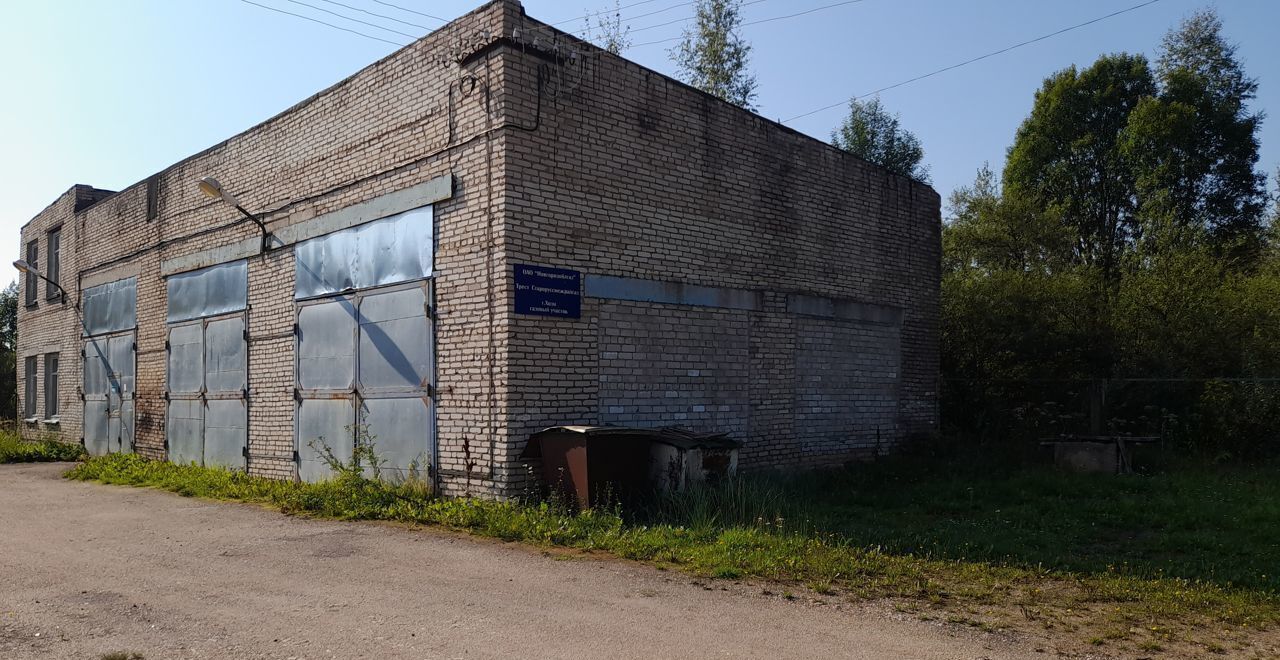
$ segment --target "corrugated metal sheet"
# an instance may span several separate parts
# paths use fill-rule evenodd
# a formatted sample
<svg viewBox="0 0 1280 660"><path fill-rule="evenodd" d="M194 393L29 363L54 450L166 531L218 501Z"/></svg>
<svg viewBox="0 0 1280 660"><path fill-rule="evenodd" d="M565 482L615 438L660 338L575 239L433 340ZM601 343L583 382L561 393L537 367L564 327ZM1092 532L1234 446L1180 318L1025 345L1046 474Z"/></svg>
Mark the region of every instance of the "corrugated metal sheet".
<svg viewBox="0 0 1280 660"><path fill-rule="evenodd" d="M362 225L298 243L295 249L296 276L294 297L301 299L422 279L431 275L433 267L433 210L429 205Z"/></svg>
<svg viewBox="0 0 1280 660"><path fill-rule="evenodd" d="M218 315L245 309L247 304L247 261L237 261L169 277L167 281L167 321L174 322Z"/></svg>
<svg viewBox="0 0 1280 660"><path fill-rule="evenodd" d="M83 313L84 331L86 335L100 335L130 329L136 327L136 278L131 277L88 288L83 291Z"/></svg>

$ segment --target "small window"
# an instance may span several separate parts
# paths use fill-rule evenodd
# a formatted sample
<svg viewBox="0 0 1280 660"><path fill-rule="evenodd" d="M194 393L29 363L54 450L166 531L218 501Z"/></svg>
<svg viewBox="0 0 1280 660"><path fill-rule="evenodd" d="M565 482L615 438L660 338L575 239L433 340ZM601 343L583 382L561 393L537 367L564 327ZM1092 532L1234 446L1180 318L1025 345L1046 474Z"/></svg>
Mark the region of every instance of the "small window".
<svg viewBox="0 0 1280 660"><path fill-rule="evenodd" d="M37 240L31 240L26 247L26 261L30 269L25 275L25 301L27 306L33 306L37 304L38 288L38 256L39 252Z"/></svg>
<svg viewBox="0 0 1280 660"><path fill-rule="evenodd" d="M59 288L60 274L60 229L56 229L48 233L48 258L47 275L46 298L50 300L58 300L61 296L63 291Z"/></svg>
<svg viewBox="0 0 1280 660"><path fill-rule="evenodd" d="M37 376L37 356L29 356L25 358L25 375L24 416L27 420L36 418Z"/></svg>
<svg viewBox="0 0 1280 660"><path fill-rule="evenodd" d="M58 399L58 379L59 353L50 353L45 355L44 360L45 376L44 380L45 394L45 406L44 415L46 420L52 420L57 418L59 412Z"/></svg>

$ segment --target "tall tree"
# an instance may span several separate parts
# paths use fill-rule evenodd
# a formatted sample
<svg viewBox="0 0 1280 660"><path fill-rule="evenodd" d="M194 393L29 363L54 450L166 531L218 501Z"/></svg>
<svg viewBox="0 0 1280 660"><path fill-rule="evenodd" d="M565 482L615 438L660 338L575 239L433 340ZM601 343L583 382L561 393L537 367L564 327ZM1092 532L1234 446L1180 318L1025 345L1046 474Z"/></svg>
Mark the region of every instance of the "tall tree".
<svg viewBox="0 0 1280 660"><path fill-rule="evenodd" d="M1054 215L1024 199L1002 192L996 174L986 164L979 169L974 184L956 189L949 198L947 222L943 231L943 265L946 272L972 271L985 274L1002 271L1051 275L1062 273L1072 264L1072 234Z"/></svg>
<svg viewBox="0 0 1280 660"><path fill-rule="evenodd" d="M684 30L680 42L668 52L678 68L683 81L716 97L750 110L754 109L753 102L756 96L756 79L749 66L750 45L737 33L741 23L741 0L696 0L694 25Z"/></svg>
<svg viewBox="0 0 1280 660"><path fill-rule="evenodd" d="M1214 11L1205 9L1190 16L1164 37L1154 71L1161 87L1159 97L1143 104L1130 120L1130 131L1139 144L1134 154L1148 154L1153 163L1138 159L1135 175L1145 204L1158 216L1185 232L1205 232L1213 245L1240 253L1256 252L1265 231L1264 220L1267 199L1265 174L1257 169L1259 146L1257 133L1264 115L1250 110L1247 104L1256 97L1257 81L1247 76L1233 46L1222 36L1222 23Z"/></svg>
<svg viewBox="0 0 1280 660"><path fill-rule="evenodd" d="M0 292L0 351L16 351L17 332L16 322L19 292L18 283L14 280Z"/></svg>
<svg viewBox="0 0 1280 660"><path fill-rule="evenodd" d="M621 13L620 0L615 0L612 10L607 10L593 14L588 12L585 20L585 38L611 53L620 54L631 46L630 34L630 26L623 23ZM594 15L594 25L592 20Z"/></svg>
<svg viewBox="0 0 1280 660"><path fill-rule="evenodd" d="M924 151L919 139L911 132L901 127L899 117L885 109L877 97L863 102L855 98L850 100L849 113L839 128L832 132L832 145L883 167L897 174L929 183L929 167L923 163Z"/></svg>
<svg viewBox="0 0 1280 660"><path fill-rule="evenodd" d="M1006 190L1057 214L1076 234L1075 257L1080 263L1099 266L1107 279L1113 275L1122 248L1137 236L1135 186L1120 144L1130 115L1142 99L1155 95L1156 85L1145 57L1119 54L1105 56L1082 72L1073 67L1050 76L1036 94L1031 115L1020 125L1008 154L1003 180Z"/></svg>
<svg viewBox="0 0 1280 660"><path fill-rule="evenodd" d="M13 281L0 292L0 419L17 419L16 376L16 354L17 332L16 322L19 293L18 281Z"/></svg>

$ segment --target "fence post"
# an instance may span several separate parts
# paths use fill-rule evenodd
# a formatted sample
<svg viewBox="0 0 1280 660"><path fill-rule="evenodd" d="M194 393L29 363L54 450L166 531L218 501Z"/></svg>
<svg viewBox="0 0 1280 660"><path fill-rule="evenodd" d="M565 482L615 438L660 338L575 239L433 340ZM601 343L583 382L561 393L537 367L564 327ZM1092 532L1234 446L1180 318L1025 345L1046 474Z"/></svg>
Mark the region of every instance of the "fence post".
<svg viewBox="0 0 1280 660"><path fill-rule="evenodd" d="M1091 382L1089 397L1090 429L1090 434L1094 436L1105 435L1106 413L1106 405L1107 379L1095 379Z"/></svg>

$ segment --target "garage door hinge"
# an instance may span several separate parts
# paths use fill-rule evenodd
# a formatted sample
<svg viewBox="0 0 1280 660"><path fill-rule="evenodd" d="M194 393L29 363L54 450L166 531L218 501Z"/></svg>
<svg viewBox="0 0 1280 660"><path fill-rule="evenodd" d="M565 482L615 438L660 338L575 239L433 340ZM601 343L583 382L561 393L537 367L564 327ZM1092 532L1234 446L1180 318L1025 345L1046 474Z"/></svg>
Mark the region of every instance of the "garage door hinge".
<svg viewBox="0 0 1280 660"><path fill-rule="evenodd" d="M295 449L293 452L293 461L296 465L300 463L300 456L299 452Z"/></svg>
<svg viewBox="0 0 1280 660"><path fill-rule="evenodd" d="M83 347L79 352L81 358L83 359L87 357L87 355L86 351Z"/></svg>
<svg viewBox="0 0 1280 660"><path fill-rule="evenodd" d="M428 397L435 398L438 393L438 389L434 385L428 384L426 388L426 392Z"/></svg>
<svg viewBox="0 0 1280 660"><path fill-rule="evenodd" d="M247 446L243 448L242 449L242 456L246 458L246 460L249 456L249 452Z"/></svg>
<svg viewBox="0 0 1280 660"><path fill-rule="evenodd" d="M169 442L167 438L166 437L163 441L163 447L167 453L169 447Z"/></svg>
<svg viewBox="0 0 1280 660"><path fill-rule="evenodd" d="M82 436L79 440L80 445L83 447L85 447L85 438L83 437Z"/></svg>
<svg viewBox="0 0 1280 660"><path fill-rule="evenodd" d="M162 396L165 401L169 401L170 399L170 393L167 391L165 391Z"/></svg>
<svg viewBox="0 0 1280 660"><path fill-rule="evenodd" d="M295 337L299 335L300 333L300 328L299 324L295 322L292 327L292 331Z"/></svg>
<svg viewBox="0 0 1280 660"><path fill-rule="evenodd" d="M293 397L295 401L300 403L302 399L300 393L299 389L295 387L293 390Z"/></svg>
<svg viewBox="0 0 1280 660"><path fill-rule="evenodd" d="M170 352L171 350L171 345L170 341L166 339L165 344L165 348L166 352Z"/></svg>

